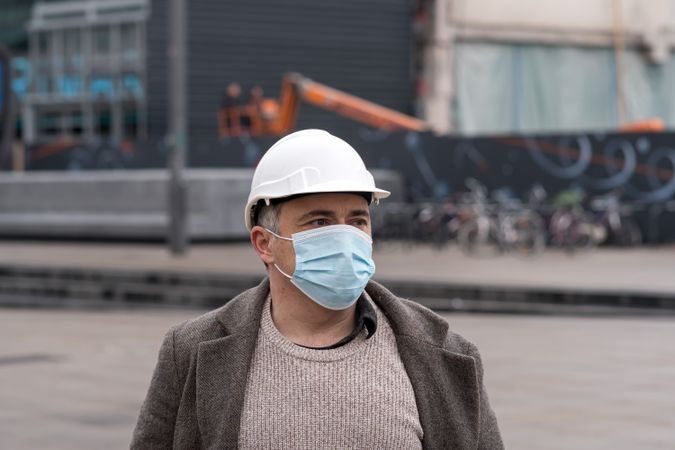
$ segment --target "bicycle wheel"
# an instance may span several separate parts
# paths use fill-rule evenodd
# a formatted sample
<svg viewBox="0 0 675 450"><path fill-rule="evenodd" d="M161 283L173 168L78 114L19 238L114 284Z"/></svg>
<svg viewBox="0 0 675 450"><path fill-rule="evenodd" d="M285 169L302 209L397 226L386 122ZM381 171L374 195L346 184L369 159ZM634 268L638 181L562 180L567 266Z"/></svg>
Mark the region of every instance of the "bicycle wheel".
<svg viewBox="0 0 675 450"><path fill-rule="evenodd" d="M603 239L601 235L598 231L598 225L594 224L590 217L585 215L576 219L575 221L568 231L565 244L566 250L573 253L580 251L589 251L595 248L598 243Z"/></svg>
<svg viewBox="0 0 675 450"><path fill-rule="evenodd" d="M623 221L620 227L617 231L615 236L616 244L620 246L636 246L642 244L642 234L637 224L631 221Z"/></svg>
<svg viewBox="0 0 675 450"><path fill-rule="evenodd" d="M493 256L501 251L495 238L494 227L491 220L487 218L470 219L461 225L457 235L458 243L462 252L468 255L480 257L486 257Z"/></svg>
<svg viewBox="0 0 675 450"><path fill-rule="evenodd" d="M503 230L509 233L499 233L502 238L509 236L508 242L504 242L502 247L514 252L518 255L528 257L536 255L542 252L545 245L545 234L542 219L537 215L526 211L525 213L513 214L506 216L502 225Z"/></svg>

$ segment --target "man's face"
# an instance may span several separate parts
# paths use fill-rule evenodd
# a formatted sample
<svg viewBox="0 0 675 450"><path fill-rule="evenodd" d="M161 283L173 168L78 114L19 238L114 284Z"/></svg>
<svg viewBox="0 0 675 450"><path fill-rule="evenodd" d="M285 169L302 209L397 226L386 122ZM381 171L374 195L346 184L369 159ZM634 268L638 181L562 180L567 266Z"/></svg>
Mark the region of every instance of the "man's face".
<svg viewBox="0 0 675 450"><path fill-rule="evenodd" d="M371 221L367 202L365 198L357 194L341 193L325 193L308 195L284 202L280 205L278 217L279 221L279 235L289 237L294 233L326 226L340 224L353 226L371 236ZM287 274L292 274L295 269L295 255L292 242L273 238L273 252L275 256L275 261Z"/></svg>

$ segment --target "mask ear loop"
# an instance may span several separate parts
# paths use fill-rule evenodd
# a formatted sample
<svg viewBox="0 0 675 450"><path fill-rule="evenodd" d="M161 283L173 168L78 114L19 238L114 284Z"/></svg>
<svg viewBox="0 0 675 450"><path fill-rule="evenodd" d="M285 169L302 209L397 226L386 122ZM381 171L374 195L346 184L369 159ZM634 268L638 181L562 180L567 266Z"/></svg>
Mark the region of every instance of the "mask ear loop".
<svg viewBox="0 0 675 450"><path fill-rule="evenodd" d="M291 238L281 236L271 230L267 228L262 228L264 229L276 237L280 239L286 240L289 241L293 241L293 239Z"/></svg>
<svg viewBox="0 0 675 450"><path fill-rule="evenodd" d="M280 239L290 241L294 241L292 240L294 239L281 236L271 230L267 228L263 228L267 231L276 237ZM279 267L276 263L273 263L274 267L283 275L289 279L289 281L293 277L287 274L282 270Z"/></svg>
<svg viewBox="0 0 675 450"><path fill-rule="evenodd" d="M287 274L279 268L279 266L275 263L273 263L274 267L283 275L289 279L289 281L293 277Z"/></svg>

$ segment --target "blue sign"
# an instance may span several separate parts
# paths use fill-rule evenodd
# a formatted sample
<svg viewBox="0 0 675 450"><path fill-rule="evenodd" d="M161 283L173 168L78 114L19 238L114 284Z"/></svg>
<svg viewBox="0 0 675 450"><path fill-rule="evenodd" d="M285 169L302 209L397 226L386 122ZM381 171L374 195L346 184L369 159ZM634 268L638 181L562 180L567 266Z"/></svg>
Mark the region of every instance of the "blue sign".
<svg viewBox="0 0 675 450"><path fill-rule="evenodd" d="M12 82L12 88L13 92L18 98L22 98L28 91L32 78L32 70L31 65L27 58L20 57L16 57L11 59L11 65L13 73Z"/></svg>
<svg viewBox="0 0 675 450"><path fill-rule="evenodd" d="M116 81L110 76L97 76L91 79L88 86L84 85L83 79L80 75L66 74L57 75L52 81L48 75L42 74L34 79L33 70L30 62L27 58L17 57L11 60L12 79L11 84L12 91L20 100L29 90L32 82L36 83L35 88L38 93L56 93L66 97L72 97L87 91L96 96L110 97L118 91L128 94L138 99L143 96L143 87L139 75L131 73L123 74L120 79ZM9 72L3 67L0 77Z"/></svg>

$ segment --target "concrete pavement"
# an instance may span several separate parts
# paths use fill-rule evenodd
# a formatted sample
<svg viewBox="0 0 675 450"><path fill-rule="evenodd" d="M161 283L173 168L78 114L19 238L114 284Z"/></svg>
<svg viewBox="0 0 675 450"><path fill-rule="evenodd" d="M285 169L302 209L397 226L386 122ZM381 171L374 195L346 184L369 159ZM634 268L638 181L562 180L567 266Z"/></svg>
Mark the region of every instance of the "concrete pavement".
<svg viewBox="0 0 675 450"><path fill-rule="evenodd" d="M599 450L672 449L675 442L675 353L671 344L675 339L675 320L654 318L628 319L446 314L452 328L477 343L483 356L488 392L498 417L507 448L522 450ZM162 337L170 325L198 315L203 311L167 311L151 310L92 312L0 309L0 397L0 448L17 450L42 449L51 450L118 449L127 447L139 408L146 391Z"/></svg>

